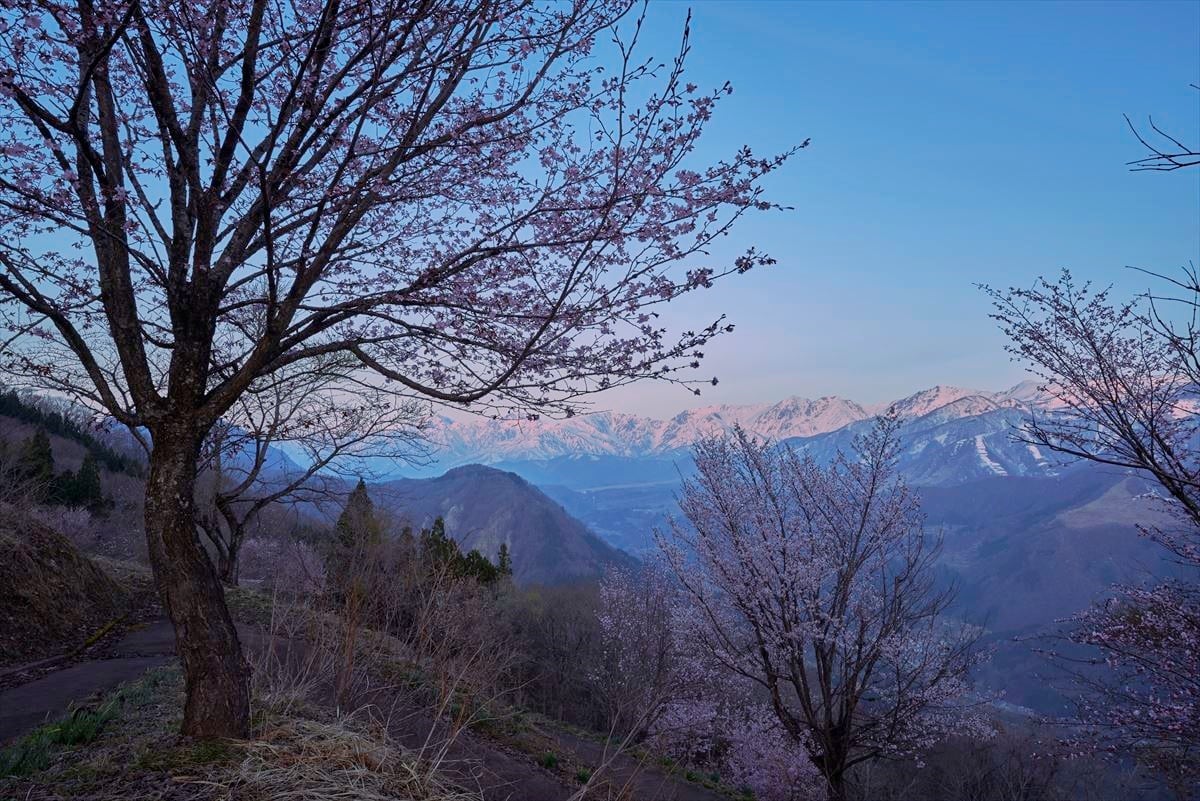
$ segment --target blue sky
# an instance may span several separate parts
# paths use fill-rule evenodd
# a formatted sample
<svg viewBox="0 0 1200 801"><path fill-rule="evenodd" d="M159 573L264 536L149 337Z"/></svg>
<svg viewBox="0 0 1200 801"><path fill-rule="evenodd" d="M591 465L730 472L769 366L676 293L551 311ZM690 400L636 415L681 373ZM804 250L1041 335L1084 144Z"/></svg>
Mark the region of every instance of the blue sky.
<svg viewBox="0 0 1200 801"><path fill-rule="evenodd" d="M722 381L698 399L665 385L628 388L597 398L599 407L667 416L689 406L776 400L788 395L839 395L876 403L938 383L993 389L1012 385L1025 374L1009 361L976 283L1022 286L1062 268L1130 293L1146 288L1146 279L1123 268L1130 264L1167 271L1200 257L1200 170L1131 174L1124 163L1142 155L1121 114L1143 123L1148 115L1187 143L1200 139L1200 66L1200 2L1125 3L941 2L920 3L718 2L694 3L690 78L704 87L730 80L735 87L709 128L701 155L714 159L745 143L766 155L810 137L813 145L769 181L770 195L794 211L757 215L737 230L725 255L753 243L780 259L777 266L727 281L671 306L668 323L689 324L726 312L738 330L710 348L703 372ZM651 5L643 53L673 55L689 5L668 1Z"/></svg>

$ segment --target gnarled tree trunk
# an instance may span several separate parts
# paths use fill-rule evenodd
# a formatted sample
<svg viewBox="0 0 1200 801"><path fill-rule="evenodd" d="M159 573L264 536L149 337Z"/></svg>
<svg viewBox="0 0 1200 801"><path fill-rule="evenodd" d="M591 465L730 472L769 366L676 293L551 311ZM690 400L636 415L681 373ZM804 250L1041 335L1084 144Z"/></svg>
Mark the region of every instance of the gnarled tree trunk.
<svg viewBox="0 0 1200 801"><path fill-rule="evenodd" d="M249 733L249 674L218 576L197 537L193 496L200 442L194 426L173 422L154 429L149 476L146 491L145 520L149 551L163 604L174 625L178 653L185 674L187 690L182 731L187 736L245 738Z"/></svg>

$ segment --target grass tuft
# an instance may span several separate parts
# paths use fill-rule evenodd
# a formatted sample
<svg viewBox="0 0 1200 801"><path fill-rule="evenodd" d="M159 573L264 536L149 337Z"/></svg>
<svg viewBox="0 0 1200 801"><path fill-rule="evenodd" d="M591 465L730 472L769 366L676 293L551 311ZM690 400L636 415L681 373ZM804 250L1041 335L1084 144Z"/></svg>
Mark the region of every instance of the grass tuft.
<svg viewBox="0 0 1200 801"><path fill-rule="evenodd" d="M17 776L27 776L45 769L50 763L50 754L51 744L48 737L36 730L5 749L0 750L0 777Z"/></svg>
<svg viewBox="0 0 1200 801"><path fill-rule="evenodd" d="M139 680L119 689L97 706L83 706L74 708L60 720L39 727L8 747L0 750L0 777L28 776L46 769L52 762L53 754L57 747L84 745L94 742L111 722L119 716L124 708L139 708L154 701L163 686L179 681L178 668L165 667L149 671Z"/></svg>
<svg viewBox="0 0 1200 801"><path fill-rule="evenodd" d="M96 708L81 707L72 710L70 714L58 721L40 727L22 738L13 745L0 751L0 776L26 776L43 770L50 765L52 746L69 746L91 743L97 738L107 723L118 714L121 704L121 697L118 693Z"/></svg>
<svg viewBox="0 0 1200 801"><path fill-rule="evenodd" d="M426 765L389 742L383 732L367 731L347 717L325 722L293 718L275 718L268 721L258 740L244 744L244 758L240 764L222 775L219 781L207 780L205 784L218 787L231 797L270 798L287 798L291 801L328 801L332 799L357 799L361 801L381 801L402 798L414 801L479 801L480 795L462 790L440 778L434 766Z"/></svg>

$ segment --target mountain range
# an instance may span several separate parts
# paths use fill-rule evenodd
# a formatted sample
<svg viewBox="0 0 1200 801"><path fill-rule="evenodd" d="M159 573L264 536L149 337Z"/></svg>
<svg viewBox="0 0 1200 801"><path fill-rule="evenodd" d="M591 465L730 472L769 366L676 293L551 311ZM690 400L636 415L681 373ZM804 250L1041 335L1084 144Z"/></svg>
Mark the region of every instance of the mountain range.
<svg viewBox="0 0 1200 801"><path fill-rule="evenodd" d="M430 475L464 464L501 464L604 457L623 459L673 459L684 454L702 436L730 430L736 425L756 435L778 441L813 437L847 429L893 407L905 421L924 420L927 426L1009 410L1013 419L1032 409L1044 409L1053 406L1053 399L1038 390L1036 382L1027 381L1007 390L995 392L936 386L888 403L864 404L832 395L813 399L791 397L772 404L718 405L686 410L667 420L609 411L566 418L525 421L439 417L430 433L437 448L436 461L423 471ZM986 445L980 452L980 464L989 465Z"/></svg>

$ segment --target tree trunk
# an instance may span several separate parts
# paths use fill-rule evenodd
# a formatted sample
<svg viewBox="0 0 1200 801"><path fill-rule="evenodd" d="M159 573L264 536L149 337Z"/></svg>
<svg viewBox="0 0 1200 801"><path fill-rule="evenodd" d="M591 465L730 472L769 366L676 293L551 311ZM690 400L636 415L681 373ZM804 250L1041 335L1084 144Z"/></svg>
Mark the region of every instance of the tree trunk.
<svg viewBox="0 0 1200 801"><path fill-rule="evenodd" d="M227 549L218 553L218 575L221 582L225 585L231 587L239 587L239 563L238 558L239 554L238 539L231 539Z"/></svg>
<svg viewBox="0 0 1200 801"><path fill-rule="evenodd" d="M177 649L187 685L182 733L187 736L241 738L249 736L249 672L243 658L237 634L227 608L221 583L197 536L194 502L194 485L201 438L186 425L164 425L154 430L145 508L145 524L150 557L163 603L174 625Z"/></svg>
<svg viewBox="0 0 1200 801"><path fill-rule="evenodd" d="M824 753L812 755L812 760L826 781L826 795L827 801L847 801L848 795L848 789L846 779L846 765L848 755L840 748L836 747L828 750Z"/></svg>
<svg viewBox="0 0 1200 801"><path fill-rule="evenodd" d="M831 801L848 801L847 788L844 773L840 772L827 777L828 786L827 791L827 798Z"/></svg>

